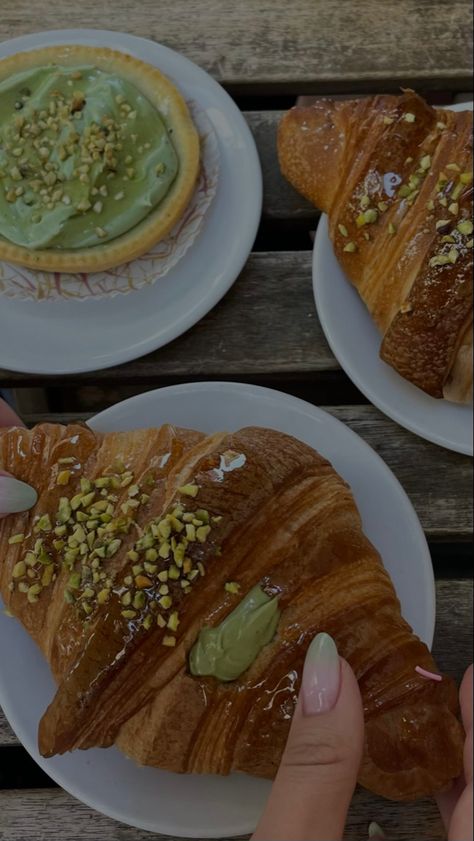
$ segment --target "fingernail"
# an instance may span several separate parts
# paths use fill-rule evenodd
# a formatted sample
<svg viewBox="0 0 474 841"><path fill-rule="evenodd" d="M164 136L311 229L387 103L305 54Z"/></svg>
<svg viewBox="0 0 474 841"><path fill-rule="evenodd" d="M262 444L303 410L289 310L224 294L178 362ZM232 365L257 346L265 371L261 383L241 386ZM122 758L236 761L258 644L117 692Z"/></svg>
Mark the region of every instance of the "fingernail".
<svg viewBox="0 0 474 841"><path fill-rule="evenodd" d="M31 486L10 476L0 475L0 514L8 514L21 512L29 509L34 506L37 500L37 493Z"/></svg>
<svg viewBox="0 0 474 841"><path fill-rule="evenodd" d="M340 685L340 676L341 672L340 661L336 645L332 637L325 633L320 633L313 640L308 649L304 667L302 684L303 704L303 711L305 715L316 715L330 711L334 706L338 697Z"/></svg>
<svg viewBox="0 0 474 841"><path fill-rule="evenodd" d="M383 831L379 825L375 822L370 822L368 829L368 839L385 839L386 837Z"/></svg>

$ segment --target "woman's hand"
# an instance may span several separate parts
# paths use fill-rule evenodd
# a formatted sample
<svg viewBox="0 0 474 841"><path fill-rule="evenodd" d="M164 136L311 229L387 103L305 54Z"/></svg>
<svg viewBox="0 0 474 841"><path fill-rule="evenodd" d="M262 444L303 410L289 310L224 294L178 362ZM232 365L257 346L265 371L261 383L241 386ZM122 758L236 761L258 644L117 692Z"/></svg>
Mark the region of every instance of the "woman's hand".
<svg viewBox="0 0 474 841"><path fill-rule="evenodd" d="M465 673L460 690L460 703L462 718L466 734L464 750L464 774L462 779L458 780L451 791L438 796L437 800L448 834L448 841L472 841L473 837L473 666L471 665Z"/></svg>
<svg viewBox="0 0 474 841"><path fill-rule="evenodd" d="M363 749L364 727L362 703L357 681L348 663L340 658L333 640L328 634L318 634L309 646L304 667L301 691L286 747L266 808L253 837L253 841L338 841L342 839L348 809L354 792Z"/></svg>
<svg viewBox="0 0 474 841"><path fill-rule="evenodd" d="M21 512L29 509L36 503L37 499L36 491L29 485L16 479L0 469L0 518L9 514ZM23 426L22 422L8 405L4 401L0 399L0 427L19 426Z"/></svg>

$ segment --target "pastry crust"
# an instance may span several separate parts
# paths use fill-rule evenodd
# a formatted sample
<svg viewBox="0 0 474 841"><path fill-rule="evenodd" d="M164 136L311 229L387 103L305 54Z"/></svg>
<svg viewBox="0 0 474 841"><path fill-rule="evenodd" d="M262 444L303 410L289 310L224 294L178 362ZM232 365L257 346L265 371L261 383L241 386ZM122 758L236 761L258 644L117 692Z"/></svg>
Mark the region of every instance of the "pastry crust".
<svg viewBox="0 0 474 841"><path fill-rule="evenodd" d="M66 427L44 424L32 429L0 429L0 468L35 486L39 499L34 509L0 520L0 591L6 607L19 619L46 656L58 685L57 694L40 722L39 744L42 755L115 744L136 762L182 773L229 773L234 770L271 778L277 772L297 698L306 649L314 635L324 629L334 637L340 654L350 663L359 682L365 713L365 748L358 781L373 791L393 799L410 799L446 788L461 771L463 734L457 715L457 690L451 678L428 680L416 671L438 672L432 656L402 617L394 588L377 552L363 533L360 517L349 487L322 456L302 442L274 430L254 427L207 437L200 432L170 427L101 434L77 424ZM188 655L203 627L217 626L256 585L279 597L280 620L273 640L263 647L247 670L230 683L189 674ZM235 581L240 593L225 587Z"/></svg>
<svg viewBox="0 0 474 841"><path fill-rule="evenodd" d="M278 149L281 171L295 188L329 216L329 231L337 258L364 301L381 334L380 357L408 380L431 396L468 404L472 399L472 231L469 227L472 210L472 113L435 109L410 90L399 96L379 96L347 101L317 100L313 106L291 108L279 126ZM372 218L359 220L369 206ZM460 222L466 226L464 232L457 227Z"/></svg>
<svg viewBox="0 0 474 841"><path fill-rule="evenodd" d="M109 49L75 45L49 47L14 55L0 62L0 82L13 75L26 70L51 64L74 66L82 64L91 64L104 71L115 74L133 84L156 108L167 126L173 132L173 144L179 158L179 172L168 193L155 210L145 219L126 233L107 243L93 247L74 250L59 250L53 249L31 250L0 238L0 259L26 266L33 269L63 272L94 272L108 269L129 261L144 253L167 235L182 215L193 194L199 170L199 137L183 97L165 75L156 68L128 54ZM166 113L160 110L166 102Z"/></svg>

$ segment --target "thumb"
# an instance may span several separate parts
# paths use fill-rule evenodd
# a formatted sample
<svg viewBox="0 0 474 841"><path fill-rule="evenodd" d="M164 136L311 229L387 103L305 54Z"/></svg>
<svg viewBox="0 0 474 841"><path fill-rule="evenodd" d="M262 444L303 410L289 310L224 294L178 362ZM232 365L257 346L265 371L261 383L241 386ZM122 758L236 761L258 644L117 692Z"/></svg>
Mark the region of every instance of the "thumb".
<svg viewBox="0 0 474 841"><path fill-rule="evenodd" d="M342 838L348 809L355 787L362 755L364 731L362 702L357 681L348 663L339 657L334 640L327 634L320 633L315 637L309 647L304 667L301 691L284 754L264 813L252 841L338 841Z"/></svg>
<svg viewBox="0 0 474 841"><path fill-rule="evenodd" d="M28 484L18 480L4 471L0 470L0 518L9 514L23 512L33 507L36 503L38 497L36 491Z"/></svg>

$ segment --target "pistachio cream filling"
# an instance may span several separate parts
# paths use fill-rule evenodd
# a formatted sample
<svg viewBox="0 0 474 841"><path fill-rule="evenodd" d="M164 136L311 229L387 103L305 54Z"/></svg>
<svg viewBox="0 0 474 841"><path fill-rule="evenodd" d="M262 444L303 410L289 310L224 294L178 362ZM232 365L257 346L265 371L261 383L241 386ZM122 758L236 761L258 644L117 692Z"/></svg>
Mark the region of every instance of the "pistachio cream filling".
<svg viewBox="0 0 474 841"><path fill-rule="evenodd" d="M280 617L277 597L270 597L257 585L248 593L234 610L216 628L203 628L189 655L190 673L196 676L212 676L223 682L235 680L250 667L264 646L273 639Z"/></svg>
<svg viewBox="0 0 474 841"><path fill-rule="evenodd" d="M54 65L36 68L16 74L0 82L0 236L18 245L33 249L80 249L106 243L129 231L157 208L169 191L178 172L179 162L166 123L158 111L137 88L126 80L91 66L63 67Z"/></svg>

